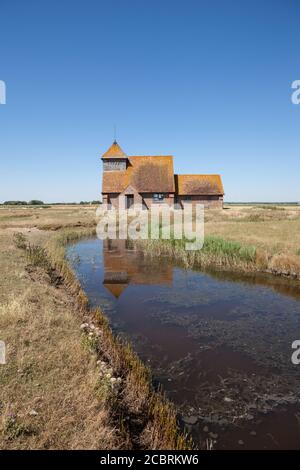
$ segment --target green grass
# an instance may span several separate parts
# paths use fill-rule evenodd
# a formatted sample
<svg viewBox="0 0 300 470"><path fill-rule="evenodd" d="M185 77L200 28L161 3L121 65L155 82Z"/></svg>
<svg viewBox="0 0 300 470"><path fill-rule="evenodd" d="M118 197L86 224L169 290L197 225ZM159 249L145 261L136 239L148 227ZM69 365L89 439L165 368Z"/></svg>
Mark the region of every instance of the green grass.
<svg viewBox="0 0 300 470"><path fill-rule="evenodd" d="M201 250L196 250L197 254L207 255L211 255L216 256L221 258L225 257L228 259L245 261L246 262L254 262L256 255L256 247L249 245L243 245L238 242L227 240L217 236L207 235L209 236L205 236L204 244ZM178 239L171 238L166 240L165 239L155 240L154 242L171 246L175 249L180 249L184 250L188 252L185 248L186 244L193 241L186 238ZM151 240L148 241L151 243Z"/></svg>
<svg viewBox="0 0 300 470"><path fill-rule="evenodd" d="M254 262L256 255L256 247L252 246L244 246L237 242L225 240L219 237L213 236L206 236L205 238L204 245L202 250L204 254L212 254L216 256L231 258L235 260L239 260L247 262Z"/></svg>
<svg viewBox="0 0 300 470"><path fill-rule="evenodd" d="M256 257L257 251L255 246L249 245L244 245L238 242L223 239L221 237L209 235L205 237L204 246L199 250L186 250L186 243L192 240L181 239L179 240L174 239L164 240L165 239L155 240L138 241L138 246L144 251L146 255L155 256L167 256L189 268L208 267L213 267L225 269L240 270L244 271L250 269L255 270Z"/></svg>

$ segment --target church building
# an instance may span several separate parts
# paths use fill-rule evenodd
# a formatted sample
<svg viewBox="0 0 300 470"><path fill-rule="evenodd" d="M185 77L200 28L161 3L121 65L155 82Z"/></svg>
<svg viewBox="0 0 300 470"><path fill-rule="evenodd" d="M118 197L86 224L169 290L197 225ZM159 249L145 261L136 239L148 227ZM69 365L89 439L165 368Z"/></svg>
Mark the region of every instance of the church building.
<svg viewBox="0 0 300 470"><path fill-rule="evenodd" d="M223 209L224 191L220 175L204 174L174 174L173 161L173 155L151 156L139 155L127 156L115 140L112 145L101 157L103 163L102 196L102 203L119 208L119 202L123 202L121 207L129 208L134 204L141 204L145 209L149 209L152 204L160 204L164 203L170 205L178 204L183 208L185 204L202 203L205 207Z"/></svg>

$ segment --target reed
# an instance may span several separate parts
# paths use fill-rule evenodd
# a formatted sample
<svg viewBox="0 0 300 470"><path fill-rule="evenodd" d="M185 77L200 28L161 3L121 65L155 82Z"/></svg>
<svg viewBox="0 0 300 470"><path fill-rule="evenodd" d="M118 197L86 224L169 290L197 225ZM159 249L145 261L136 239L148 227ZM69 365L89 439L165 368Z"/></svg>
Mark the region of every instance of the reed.
<svg viewBox="0 0 300 470"><path fill-rule="evenodd" d="M227 269L251 270L255 269L256 257L256 248L253 246L246 246L239 243L227 240L214 236L206 236L202 250L185 250L186 239L178 240L173 239L167 240L153 240L139 241L138 246L143 250L146 255L153 256L167 256L181 263L186 267L220 267Z"/></svg>

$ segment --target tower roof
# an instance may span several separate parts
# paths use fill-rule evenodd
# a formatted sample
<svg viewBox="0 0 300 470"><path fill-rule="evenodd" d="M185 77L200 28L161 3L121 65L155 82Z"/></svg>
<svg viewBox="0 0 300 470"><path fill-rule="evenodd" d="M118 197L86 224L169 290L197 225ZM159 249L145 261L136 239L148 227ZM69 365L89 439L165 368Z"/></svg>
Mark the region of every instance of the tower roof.
<svg viewBox="0 0 300 470"><path fill-rule="evenodd" d="M175 191L174 179L173 160L173 156L128 156L130 164L126 170L117 171L109 171L103 172L102 181L102 193L122 193L128 186L132 186L137 192L157 192L166 193Z"/></svg>
<svg viewBox="0 0 300 470"><path fill-rule="evenodd" d="M127 156L123 151L119 145L116 140L115 140L108 150L103 154L102 158L127 158Z"/></svg>

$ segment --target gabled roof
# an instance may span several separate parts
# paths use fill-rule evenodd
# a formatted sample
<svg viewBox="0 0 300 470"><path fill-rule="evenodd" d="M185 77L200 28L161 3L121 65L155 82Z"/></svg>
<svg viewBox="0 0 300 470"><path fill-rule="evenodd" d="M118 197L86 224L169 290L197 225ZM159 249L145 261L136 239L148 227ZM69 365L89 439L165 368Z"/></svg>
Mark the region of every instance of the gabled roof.
<svg viewBox="0 0 300 470"><path fill-rule="evenodd" d="M104 275L104 279L103 284L106 288L108 290L117 298L121 295L128 285L129 280L127 272L123 270L124 271L115 270L117 271L107 270L106 268ZM105 252L104 257L105 260L105 255L110 252Z"/></svg>
<svg viewBox="0 0 300 470"><path fill-rule="evenodd" d="M187 175L174 175L175 181L176 193L179 195L224 195L224 191L220 175L189 174Z"/></svg>
<svg viewBox="0 0 300 470"><path fill-rule="evenodd" d="M121 193L130 185L136 189L139 193L156 192L166 193L175 191L173 161L173 156L129 156L129 165L126 170L118 171L104 171L103 176L102 193Z"/></svg>
<svg viewBox="0 0 300 470"><path fill-rule="evenodd" d="M128 284L107 283L103 283L103 285L114 297L119 298L120 296L126 288L127 288Z"/></svg>
<svg viewBox="0 0 300 470"><path fill-rule="evenodd" d="M116 140L115 140L109 149L103 154L102 158L127 158L127 156L123 151L119 145Z"/></svg>

